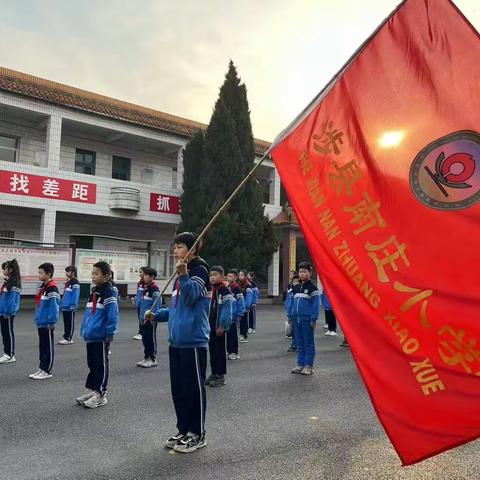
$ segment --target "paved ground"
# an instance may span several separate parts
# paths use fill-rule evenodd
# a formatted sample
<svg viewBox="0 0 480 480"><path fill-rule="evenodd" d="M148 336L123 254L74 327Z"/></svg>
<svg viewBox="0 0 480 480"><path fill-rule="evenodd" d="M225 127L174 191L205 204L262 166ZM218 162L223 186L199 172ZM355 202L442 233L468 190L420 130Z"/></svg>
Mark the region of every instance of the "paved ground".
<svg viewBox="0 0 480 480"><path fill-rule="evenodd" d="M258 332L242 349L240 362L229 365L228 385L220 389L208 389L207 433L209 446L191 455L170 454L163 447L164 440L175 431L174 412L170 396L167 357L166 325L159 327L160 367L145 371L134 366L141 357L141 342L130 340L135 328L134 311L122 311L120 331L113 345L109 401L106 407L90 411L74 405L74 397L82 393L86 370L84 346L80 341L72 346L56 348L54 379L35 383L26 376L37 368L37 339L31 320L31 312L22 313L17 320L17 364L0 365L0 476L4 480L55 479L96 480L177 479L228 480L232 479L265 480L353 479L442 480L478 479L480 475L479 442L475 442L409 468L402 468L375 416L347 349L338 348L341 338L324 337L322 329L317 332L317 366L315 375L308 377L290 375L289 370L294 364L294 355L286 353L287 341L283 336L284 321L279 307L260 307Z"/></svg>

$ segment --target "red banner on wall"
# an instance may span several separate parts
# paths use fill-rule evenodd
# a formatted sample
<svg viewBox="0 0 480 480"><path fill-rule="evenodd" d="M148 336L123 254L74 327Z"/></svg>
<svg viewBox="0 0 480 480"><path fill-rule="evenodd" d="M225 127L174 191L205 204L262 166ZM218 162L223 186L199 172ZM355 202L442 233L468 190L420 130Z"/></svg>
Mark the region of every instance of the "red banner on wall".
<svg viewBox="0 0 480 480"><path fill-rule="evenodd" d="M0 170L0 192L19 195L69 201L92 204L96 204L96 185L92 183L88 183L79 181L74 181L51 177L41 176L23 173Z"/></svg>
<svg viewBox="0 0 480 480"><path fill-rule="evenodd" d="M407 0L307 110L273 150L273 158L301 226L322 281L344 331L379 418L404 464L411 464L480 436L480 284L478 277L480 226L480 43L478 34L449 0Z"/></svg>
<svg viewBox="0 0 480 480"><path fill-rule="evenodd" d="M172 196L162 194L154 193L150 193L150 211L162 213L175 214L180 214L180 197Z"/></svg>

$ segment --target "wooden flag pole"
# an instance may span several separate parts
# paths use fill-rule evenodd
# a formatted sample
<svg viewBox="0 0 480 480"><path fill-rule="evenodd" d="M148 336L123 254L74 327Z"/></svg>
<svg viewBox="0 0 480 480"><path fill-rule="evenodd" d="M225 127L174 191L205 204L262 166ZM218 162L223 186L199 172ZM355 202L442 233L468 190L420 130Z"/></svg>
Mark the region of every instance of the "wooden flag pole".
<svg viewBox="0 0 480 480"><path fill-rule="evenodd" d="M194 252L197 246L208 232L223 212L227 209L231 202L245 185L253 176L256 171L269 155L271 148L271 146L263 155L259 162L254 167L236 188L204 228L199 235L195 242L189 250L185 257L183 258L183 262L185 262L189 255ZM176 276L177 272L175 271L168 279L160 295L155 301L147 313L153 312L161 298L165 293L168 287Z"/></svg>

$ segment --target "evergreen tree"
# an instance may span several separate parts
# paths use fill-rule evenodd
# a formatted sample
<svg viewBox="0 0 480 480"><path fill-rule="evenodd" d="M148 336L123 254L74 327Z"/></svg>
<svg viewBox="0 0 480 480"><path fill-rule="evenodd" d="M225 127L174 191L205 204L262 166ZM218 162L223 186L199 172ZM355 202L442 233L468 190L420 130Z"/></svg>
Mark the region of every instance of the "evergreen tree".
<svg viewBox="0 0 480 480"><path fill-rule="evenodd" d="M201 176L204 162L204 136L203 131L199 130L186 146L183 152L183 157L184 171L182 188L183 192L181 196L181 212L182 220L177 230L178 232L187 231L196 231L202 228L201 222L203 221L203 210L200 198L200 184L199 180Z"/></svg>
<svg viewBox="0 0 480 480"><path fill-rule="evenodd" d="M193 154L200 145L198 140L193 139L187 147L184 154L185 175L184 180L184 189L190 186L196 194L182 195L182 225L199 233L254 165L254 145L246 87L241 82L233 62L230 62L229 67L204 138L200 173L198 169L200 162L195 162L195 170L192 163L186 162L198 153ZM218 264L228 268L236 267L255 270L259 276L265 278L267 269L277 245L271 222L265 217L260 187L253 179L242 190L228 209L217 221L205 239L202 254L211 265ZM194 202L194 207L183 202ZM196 142L196 148L191 144Z"/></svg>

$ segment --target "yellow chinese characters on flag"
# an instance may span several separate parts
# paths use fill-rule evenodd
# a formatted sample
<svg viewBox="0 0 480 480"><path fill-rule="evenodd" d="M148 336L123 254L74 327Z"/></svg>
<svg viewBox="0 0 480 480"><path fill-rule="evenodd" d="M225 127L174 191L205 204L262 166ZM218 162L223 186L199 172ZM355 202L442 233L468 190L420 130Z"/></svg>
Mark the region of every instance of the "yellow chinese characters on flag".
<svg viewBox="0 0 480 480"><path fill-rule="evenodd" d="M271 152L323 283L347 338L377 413L403 464L411 464L480 436L480 284L478 276L480 229L480 40L478 34L449 0L409 0L403 3L354 57L337 78L278 140Z"/></svg>

